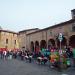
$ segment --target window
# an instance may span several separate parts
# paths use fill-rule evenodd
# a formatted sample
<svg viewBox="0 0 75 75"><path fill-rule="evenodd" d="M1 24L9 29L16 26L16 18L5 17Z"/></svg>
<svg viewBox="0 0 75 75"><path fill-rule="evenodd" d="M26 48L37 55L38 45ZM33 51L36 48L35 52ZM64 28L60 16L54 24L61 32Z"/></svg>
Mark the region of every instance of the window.
<svg viewBox="0 0 75 75"><path fill-rule="evenodd" d="M6 39L6 44L8 44L8 39Z"/></svg>
<svg viewBox="0 0 75 75"><path fill-rule="evenodd" d="M72 26L72 31L75 32L75 22Z"/></svg>
<svg viewBox="0 0 75 75"><path fill-rule="evenodd" d="M14 41L15 43L16 45L16 40Z"/></svg>
<svg viewBox="0 0 75 75"><path fill-rule="evenodd" d="M50 31L50 35L52 35L52 31Z"/></svg>

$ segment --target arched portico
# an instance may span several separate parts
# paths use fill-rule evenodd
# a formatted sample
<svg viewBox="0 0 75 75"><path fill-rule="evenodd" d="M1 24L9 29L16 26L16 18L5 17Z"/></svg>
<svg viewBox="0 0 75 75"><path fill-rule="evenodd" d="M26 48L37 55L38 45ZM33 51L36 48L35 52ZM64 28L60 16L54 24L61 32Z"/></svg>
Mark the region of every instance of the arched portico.
<svg viewBox="0 0 75 75"><path fill-rule="evenodd" d="M40 49L44 48L45 50L47 48L47 44L45 40L41 40L40 45Z"/></svg>
<svg viewBox="0 0 75 75"><path fill-rule="evenodd" d="M69 41L69 45L74 48L75 48L75 35L71 35L73 36L70 36Z"/></svg>
<svg viewBox="0 0 75 75"><path fill-rule="evenodd" d="M35 42L31 41L31 51L34 52L34 43Z"/></svg>
<svg viewBox="0 0 75 75"><path fill-rule="evenodd" d="M39 42L37 41L35 41L35 52L38 53L40 48L39 47Z"/></svg>
<svg viewBox="0 0 75 75"><path fill-rule="evenodd" d="M55 40L53 39L49 39L48 42L48 49L52 48L50 47L55 47Z"/></svg>

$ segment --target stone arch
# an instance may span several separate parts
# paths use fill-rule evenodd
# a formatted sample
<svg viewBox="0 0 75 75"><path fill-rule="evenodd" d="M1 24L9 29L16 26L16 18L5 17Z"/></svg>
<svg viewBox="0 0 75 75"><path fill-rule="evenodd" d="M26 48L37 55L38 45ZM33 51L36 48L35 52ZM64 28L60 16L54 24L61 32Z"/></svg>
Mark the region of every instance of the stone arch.
<svg viewBox="0 0 75 75"><path fill-rule="evenodd" d="M35 52L38 53L39 51L39 42L37 41L35 41Z"/></svg>
<svg viewBox="0 0 75 75"><path fill-rule="evenodd" d="M55 47L55 40L53 39L49 39L48 42L48 49L50 49L50 47Z"/></svg>
<svg viewBox="0 0 75 75"><path fill-rule="evenodd" d="M31 51L34 52L34 43L35 42L31 41Z"/></svg>
<svg viewBox="0 0 75 75"><path fill-rule="evenodd" d="M61 42L61 46L62 48L67 45L67 40L63 35L62 39L63 38ZM56 38L57 44L58 49L60 46L60 42L58 38Z"/></svg>
<svg viewBox="0 0 75 75"><path fill-rule="evenodd" d="M44 48L45 50L47 48L47 44L45 40L41 40L40 45L40 49Z"/></svg>
<svg viewBox="0 0 75 75"><path fill-rule="evenodd" d="M75 35L71 35L73 36L70 36L69 41L69 45L74 48L75 48Z"/></svg>

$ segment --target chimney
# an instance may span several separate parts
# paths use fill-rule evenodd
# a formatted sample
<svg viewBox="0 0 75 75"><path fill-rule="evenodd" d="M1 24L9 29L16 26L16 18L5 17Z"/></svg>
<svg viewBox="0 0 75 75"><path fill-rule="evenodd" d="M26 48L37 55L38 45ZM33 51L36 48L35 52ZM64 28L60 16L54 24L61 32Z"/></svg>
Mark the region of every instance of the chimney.
<svg viewBox="0 0 75 75"><path fill-rule="evenodd" d="M73 9L72 11L71 9L72 19L75 19L75 9Z"/></svg>

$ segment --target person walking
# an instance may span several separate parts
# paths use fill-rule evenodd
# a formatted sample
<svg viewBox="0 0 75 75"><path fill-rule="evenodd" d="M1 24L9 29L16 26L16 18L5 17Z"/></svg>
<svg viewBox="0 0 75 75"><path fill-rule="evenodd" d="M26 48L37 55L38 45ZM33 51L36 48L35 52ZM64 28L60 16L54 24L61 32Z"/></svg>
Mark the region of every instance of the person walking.
<svg viewBox="0 0 75 75"><path fill-rule="evenodd" d="M5 51L3 51L3 55L4 61L6 58L7 52Z"/></svg>

